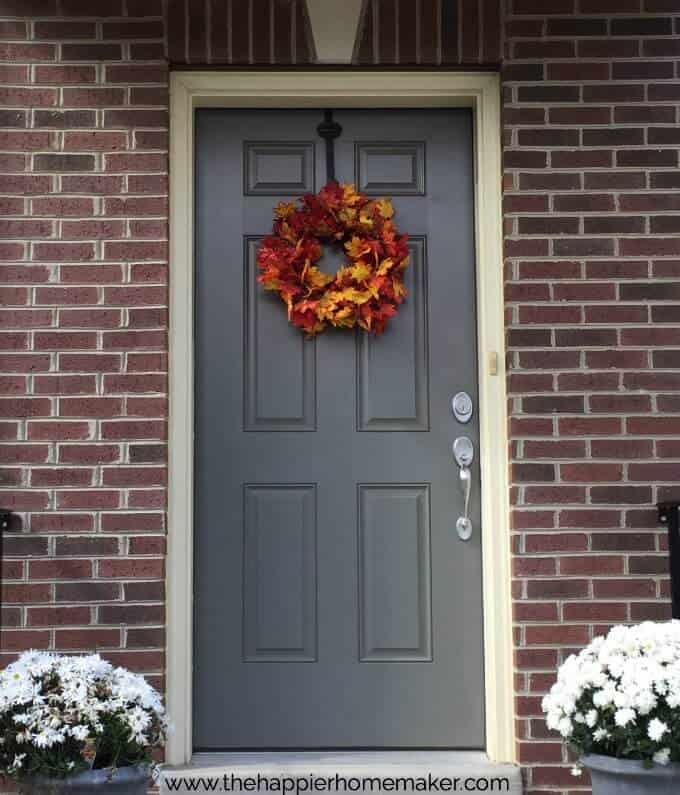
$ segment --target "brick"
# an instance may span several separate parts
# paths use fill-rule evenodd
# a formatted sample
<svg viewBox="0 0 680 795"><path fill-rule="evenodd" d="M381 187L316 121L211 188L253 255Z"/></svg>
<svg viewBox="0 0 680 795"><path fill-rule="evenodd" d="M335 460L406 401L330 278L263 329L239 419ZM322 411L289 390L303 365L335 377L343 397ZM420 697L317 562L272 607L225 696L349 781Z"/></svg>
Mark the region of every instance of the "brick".
<svg viewBox="0 0 680 795"><path fill-rule="evenodd" d="M121 282L123 278L121 267L118 265L98 263L95 265L62 265L60 269L60 278L62 283L114 283ZM106 310L99 310L100 317L105 317Z"/></svg>
<svg viewBox="0 0 680 795"><path fill-rule="evenodd" d="M616 160L617 166L624 167L677 167L678 163L678 152L674 149L646 149L642 150L617 151L616 156Z"/></svg>
<svg viewBox="0 0 680 795"><path fill-rule="evenodd" d="M165 469L156 467L119 467L113 468L105 468L103 471L102 483L106 486L126 487L130 486L145 487L143 486L164 485L166 482L166 474Z"/></svg>
<svg viewBox="0 0 680 795"><path fill-rule="evenodd" d="M76 514L72 513L66 514L51 513L49 514L35 514L32 518L32 530L42 532L89 532L93 530L93 525L92 516L87 514Z"/></svg>
<svg viewBox="0 0 680 795"><path fill-rule="evenodd" d="M560 511L559 518L559 526L562 528L574 528L591 530L595 528L618 528L620 525L620 515L618 511L599 508L588 508L584 509L568 509Z"/></svg>
<svg viewBox="0 0 680 795"><path fill-rule="evenodd" d="M62 350L92 348L97 347L97 335L93 332L57 332L49 331L39 332L34 333L34 341L33 346L35 350Z"/></svg>
<svg viewBox="0 0 680 795"><path fill-rule="evenodd" d="M671 35L673 32L671 19L662 17L656 18L647 18L637 16L633 18L627 18L613 19L611 23L611 27L610 31L612 36L640 36L647 35L651 36L658 35Z"/></svg>
<svg viewBox="0 0 680 795"><path fill-rule="evenodd" d="M71 469L62 467L55 469L33 469L31 473L31 486L52 488L57 487L85 487L91 485L93 481L93 470L84 468Z"/></svg>
<svg viewBox="0 0 680 795"><path fill-rule="evenodd" d="M0 86L0 105L7 107L17 106L32 107L45 107L57 105L57 94L55 89L51 88L6 87Z"/></svg>
<svg viewBox="0 0 680 795"><path fill-rule="evenodd" d="M555 333L555 337L556 345L560 347L602 347L615 346L617 342L617 332L613 329L603 329L586 328L582 329L558 329Z"/></svg>
<svg viewBox="0 0 680 795"><path fill-rule="evenodd" d="M43 376L35 376L33 383L33 391L37 394L49 394L53 395L70 394L91 394L96 392L96 379L94 375L47 375Z"/></svg>
<svg viewBox="0 0 680 795"><path fill-rule="evenodd" d="M606 168L612 166L613 154L611 150L580 150L558 151L553 152L551 156L551 166L554 168L587 169L596 168Z"/></svg>
<svg viewBox="0 0 680 795"><path fill-rule="evenodd" d="M54 39L56 40L80 38L87 39L96 37L96 25L92 22L85 22L70 20L64 21L34 22L34 36L38 39Z"/></svg>
<svg viewBox="0 0 680 795"><path fill-rule="evenodd" d="M647 534L626 532L609 532L605 533L594 533L591 537L591 541L592 549L598 551L649 551L654 549L655 545L655 539L653 534L645 533Z"/></svg>
<svg viewBox="0 0 680 795"><path fill-rule="evenodd" d="M613 395L592 395L589 399L590 408L593 413L601 412L606 413L645 412L651 412L651 401L648 395L615 394Z"/></svg>
<svg viewBox="0 0 680 795"><path fill-rule="evenodd" d="M558 624L554 625L545 625L527 626L525 630L526 641L527 645L557 645L580 646L586 645L589 640L587 627L583 626L575 626L563 624Z"/></svg>
<svg viewBox="0 0 680 795"><path fill-rule="evenodd" d="M612 65L612 77L616 80L620 79L629 80L655 80L672 79L674 75L673 63L664 61L645 61L637 59L629 61L615 62Z"/></svg>
<svg viewBox="0 0 680 795"><path fill-rule="evenodd" d="M61 180L63 191L70 193L79 193L104 195L117 194L121 192L123 187L123 178L119 176L96 174L98 175L83 175L75 176L69 175L63 176Z"/></svg>
<svg viewBox="0 0 680 795"><path fill-rule="evenodd" d="M568 603L563 606L563 617L565 621L593 621L618 623L625 622L628 616L628 610L626 605L621 603L612 603L594 602L584 603L580 602L578 603ZM560 758L554 761L562 761Z"/></svg>
<svg viewBox="0 0 680 795"><path fill-rule="evenodd" d="M547 79L553 81L571 81L580 82L598 80L596 81L609 79L609 64L602 62L590 62L578 60L580 61L549 63L547 69Z"/></svg>
<svg viewBox="0 0 680 795"><path fill-rule="evenodd" d="M540 396L524 397L522 400L522 407L525 413L582 413L584 410L584 400L582 396L548 395L550 396Z"/></svg>
<svg viewBox="0 0 680 795"><path fill-rule="evenodd" d="M54 626L77 625L86 625L90 623L90 612L88 607L44 607L28 608L27 613L27 626Z"/></svg>
<svg viewBox="0 0 680 795"><path fill-rule="evenodd" d="M583 101L587 103L607 103L644 102L644 86L633 84L604 83L597 84L587 85L583 87Z"/></svg>
<svg viewBox="0 0 680 795"><path fill-rule="evenodd" d="M623 486L595 486L590 489L591 499L594 504L641 504L650 502L652 494L650 487L630 486L621 485Z"/></svg>
<svg viewBox="0 0 680 795"><path fill-rule="evenodd" d="M59 446L59 462L66 464L78 464L87 465L109 463L115 463L119 461L121 456L121 452L118 445L105 444L97 443L99 444L76 444L72 445L64 444Z"/></svg>
<svg viewBox="0 0 680 795"><path fill-rule="evenodd" d="M98 489L91 489L86 491L73 491L57 492L56 496L58 509L91 509L95 510L110 509L115 509L120 505L121 494L117 491Z"/></svg>
<svg viewBox="0 0 680 795"><path fill-rule="evenodd" d="M164 611L161 606L143 605L136 605L105 605L99 608L99 624L118 624L122 623L136 625L154 623L159 624L163 622L164 618Z"/></svg>
<svg viewBox="0 0 680 795"><path fill-rule="evenodd" d="M59 366L60 370L68 372L118 372L121 367L121 359L119 354L60 354L59 359Z"/></svg>
<svg viewBox="0 0 680 795"><path fill-rule="evenodd" d="M162 514L149 512L141 513L117 513L111 514L103 513L101 519L103 532L151 532L158 531L163 529L163 518Z"/></svg>
<svg viewBox="0 0 680 795"><path fill-rule="evenodd" d="M94 66L88 65L69 66L53 65L46 66L35 66L35 82L40 83L53 83L61 85L66 84L92 83L96 81L96 71Z"/></svg>
<svg viewBox="0 0 680 795"><path fill-rule="evenodd" d="M561 417L558 422L559 433L569 436L610 435L616 435L622 433L622 427L621 420L616 417L594 417L585 416L581 417Z"/></svg>
<svg viewBox="0 0 680 795"><path fill-rule="evenodd" d="M612 256L614 253L614 244L612 240L597 238L570 238L555 240L553 243L553 251L558 256L574 257L575 256Z"/></svg>
<svg viewBox="0 0 680 795"><path fill-rule="evenodd" d="M105 60L103 61L117 60L121 60L121 44L89 43L85 44L63 44L61 52L63 61L88 61L86 62ZM71 101L66 100L67 104L72 104Z"/></svg>
<svg viewBox="0 0 680 795"><path fill-rule="evenodd" d="M74 422L52 421L50 422L28 422L28 440L51 441L82 439L90 439L93 430L88 422Z"/></svg>
<svg viewBox="0 0 680 795"><path fill-rule="evenodd" d="M88 220L68 221L62 221L62 238L75 240L82 239L104 239L119 238L125 236L125 226L123 221L106 219L86 219Z"/></svg>
<svg viewBox="0 0 680 795"><path fill-rule="evenodd" d="M38 560L29 562L29 575L30 579L43 580L79 579L92 577L92 562L88 560Z"/></svg>
<svg viewBox="0 0 680 795"><path fill-rule="evenodd" d="M530 486L525 488L525 500L527 504L536 504L544 505L553 503L558 504L581 503L585 502L585 489L580 487L570 486L557 485L553 486Z"/></svg>
<svg viewBox="0 0 680 795"><path fill-rule="evenodd" d="M106 82L111 83L137 84L140 83L157 83L166 84L168 77L168 68L163 64L125 64L121 65L108 65L106 68ZM131 30L130 26L139 25L158 24L156 23L122 23L127 30ZM105 32L108 26L105 22L104 26Z"/></svg>
<svg viewBox="0 0 680 795"><path fill-rule="evenodd" d="M573 102L578 102L580 98L580 90L578 86L560 85L554 85L550 86L520 86L518 89L518 100L521 102L560 103Z"/></svg>
<svg viewBox="0 0 680 795"><path fill-rule="evenodd" d="M95 166L95 161L94 156L82 154L43 154L34 156L34 169L37 171L92 171Z"/></svg>
<svg viewBox="0 0 680 795"><path fill-rule="evenodd" d="M120 416L123 411L123 407L122 400L118 398L100 397L95 397L87 398L80 397L76 398L61 398L59 406L61 416L68 417L105 418Z"/></svg>
<svg viewBox="0 0 680 795"><path fill-rule="evenodd" d="M88 603L97 602L109 602L119 600L121 596L119 584L114 583L92 582L76 582L70 583L57 584L55 587L55 597L57 602L84 602ZM72 563L77 561L67 561Z"/></svg>
<svg viewBox="0 0 680 795"><path fill-rule="evenodd" d="M33 215L61 216L79 216L92 215L94 212L94 204L92 198L80 197L66 197L52 196L32 199L31 210Z"/></svg>
<svg viewBox="0 0 680 795"><path fill-rule="evenodd" d="M79 287L38 287L36 290L35 304L53 304L61 306L65 304L69 305L78 304L97 304L98 296L97 288L89 286L81 286Z"/></svg>
<svg viewBox="0 0 680 795"><path fill-rule="evenodd" d="M93 328L97 329L116 328L120 326L121 322L121 314L119 309L61 309L59 317L60 322L60 326L74 328ZM102 268L99 264L96 268Z"/></svg>
<svg viewBox="0 0 680 795"><path fill-rule="evenodd" d="M115 539L104 537L81 536L83 537L69 537L57 538L55 547L57 556L85 556L89 557L93 556L112 555L117 554L118 550L118 541Z"/></svg>
<svg viewBox="0 0 680 795"><path fill-rule="evenodd" d="M125 100L125 94L124 89L120 88L104 87L106 88L97 87L99 88L63 88L63 102L66 107L105 107L118 105L122 105Z"/></svg>
<svg viewBox="0 0 680 795"><path fill-rule="evenodd" d="M111 559L103 559L98 562L99 577L121 578L125 579L130 578L139 578L146 579L163 577L163 559L131 558L121 560Z"/></svg>
<svg viewBox="0 0 680 795"><path fill-rule="evenodd" d="M55 648L69 652L78 650L87 651L119 647L120 643L120 631L116 629L58 629L55 633Z"/></svg>
<svg viewBox="0 0 680 795"><path fill-rule="evenodd" d="M70 110L34 110L34 126L37 128L45 127L59 129L68 129L78 127L93 127L96 123L96 111Z"/></svg>
<svg viewBox="0 0 680 795"><path fill-rule="evenodd" d="M126 150L128 143L128 138L126 133L95 130L90 131L66 132L64 135L64 143L63 145L65 150L106 151Z"/></svg>

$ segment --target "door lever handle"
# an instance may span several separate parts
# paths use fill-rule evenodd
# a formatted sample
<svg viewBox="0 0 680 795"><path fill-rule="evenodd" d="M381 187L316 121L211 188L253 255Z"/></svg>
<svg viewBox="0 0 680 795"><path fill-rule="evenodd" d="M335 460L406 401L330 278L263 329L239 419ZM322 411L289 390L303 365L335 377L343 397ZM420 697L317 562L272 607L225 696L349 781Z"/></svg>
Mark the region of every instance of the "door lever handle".
<svg viewBox="0 0 680 795"><path fill-rule="evenodd" d="M454 458L459 467L459 477L464 499L463 515L459 516L456 522L456 530L460 539L467 542L471 537L473 528L469 513L469 508L472 480L470 468L474 458L474 445L468 437L463 436L455 439L452 448Z"/></svg>

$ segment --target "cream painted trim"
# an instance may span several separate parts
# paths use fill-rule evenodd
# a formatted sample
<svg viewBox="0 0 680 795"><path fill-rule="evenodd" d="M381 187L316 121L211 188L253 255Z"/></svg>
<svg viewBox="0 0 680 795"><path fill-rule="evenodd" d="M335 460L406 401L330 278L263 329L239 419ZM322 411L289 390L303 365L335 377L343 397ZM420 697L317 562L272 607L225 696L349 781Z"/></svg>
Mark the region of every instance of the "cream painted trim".
<svg viewBox="0 0 680 795"><path fill-rule="evenodd" d="M473 108L475 121L476 217L480 423L481 471L485 682L487 753L494 762L511 762L515 759L513 705L509 518L504 340L500 136L500 87L498 75L487 73L343 71L285 72L182 72L171 74L170 289L170 405L169 446L167 696L169 713L175 729L168 742L168 763L178 765L191 761L192 669L193 369L193 111L198 107L374 107L428 107L465 106ZM490 374L489 359L496 354L497 375Z"/></svg>

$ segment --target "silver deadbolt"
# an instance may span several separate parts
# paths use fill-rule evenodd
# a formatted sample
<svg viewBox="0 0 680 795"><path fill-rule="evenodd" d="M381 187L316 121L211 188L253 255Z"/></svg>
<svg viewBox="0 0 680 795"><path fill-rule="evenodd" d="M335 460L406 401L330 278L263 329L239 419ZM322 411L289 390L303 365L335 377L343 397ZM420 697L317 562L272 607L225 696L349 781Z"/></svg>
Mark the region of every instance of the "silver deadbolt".
<svg viewBox="0 0 680 795"><path fill-rule="evenodd" d="M473 528L471 519L469 517L469 507L472 479L470 468L474 458L474 446L469 437L463 436L455 439L452 446L452 450L454 458L459 467L459 477L464 499L463 515L459 516L456 522L456 530L461 540L468 541L471 537Z"/></svg>
<svg viewBox="0 0 680 795"><path fill-rule="evenodd" d="M452 411L457 421L464 424L469 422L473 413L473 404L472 399L467 392L462 391L453 396L451 403Z"/></svg>

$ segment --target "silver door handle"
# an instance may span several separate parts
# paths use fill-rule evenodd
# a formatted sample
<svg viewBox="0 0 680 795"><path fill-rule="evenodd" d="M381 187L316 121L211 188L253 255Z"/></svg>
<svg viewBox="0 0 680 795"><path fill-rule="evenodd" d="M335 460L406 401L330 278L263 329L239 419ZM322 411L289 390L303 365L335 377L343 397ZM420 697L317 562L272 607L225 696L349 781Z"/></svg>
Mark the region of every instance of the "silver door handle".
<svg viewBox="0 0 680 795"><path fill-rule="evenodd" d="M455 439L452 446L453 456L459 467L459 476L464 498L463 515L459 516L456 522L456 530L460 539L467 542L471 537L473 528L469 513L469 506L472 482L470 467L474 458L474 445L468 437L463 436Z"/></svg>

